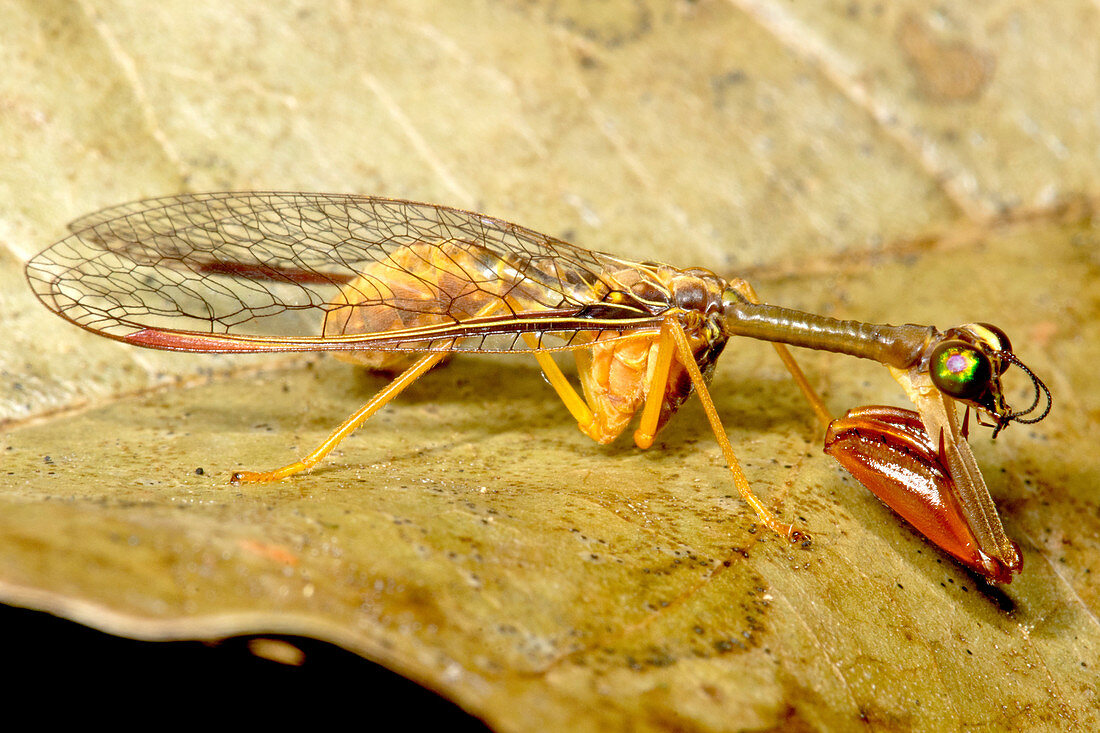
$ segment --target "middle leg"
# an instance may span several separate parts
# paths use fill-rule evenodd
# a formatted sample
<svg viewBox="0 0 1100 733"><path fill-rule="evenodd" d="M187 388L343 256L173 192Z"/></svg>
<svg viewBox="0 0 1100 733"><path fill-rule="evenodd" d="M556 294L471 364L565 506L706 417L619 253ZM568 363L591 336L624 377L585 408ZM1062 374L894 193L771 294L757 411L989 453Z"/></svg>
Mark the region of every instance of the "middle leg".
<svg viewBox="0 0 1100 733"><path fill-rule="evenodd" d="M661 331L662 341L659 352L664 349L670 352L669 363L671 363L671 351L675 349L677 359L686 369L725 459L736 486L743 499L753 508L762 522L771 530L794 541L808 539L807 535L778 519L756 496L738 460L723 426L700 369L696 361L688 338L682 325L671 315L665 321ZM650 407L650 401L646 402L646 411L659 412L659 404L656 409ZM654 395L656 391L651 388L649 400L659 400ZM667 369L662 379L667 379ZM647 420L643 412L643 421ZM666 345L666 339L671 343Z"/></svg>
<svg viewBox="0 0 1100 733"><path fill-rule="evenodd" d="M827 428L832 420L831 414L821 398L810 384L805 375L786 346L778 343L773 343L776 352L810 404L822 426ZM750 303L759 304L761 301L752 286L746 281L738 278L730 281L729 285Z"/></svg>

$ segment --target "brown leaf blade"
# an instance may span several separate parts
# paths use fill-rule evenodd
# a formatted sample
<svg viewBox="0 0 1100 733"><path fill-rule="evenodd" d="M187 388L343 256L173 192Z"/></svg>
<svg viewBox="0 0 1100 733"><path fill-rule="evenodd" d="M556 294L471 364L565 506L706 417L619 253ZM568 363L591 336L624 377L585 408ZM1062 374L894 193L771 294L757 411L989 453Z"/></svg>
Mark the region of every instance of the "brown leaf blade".
<svg viewBox="0 0 1100 733"><path fill-rule="evenodd" d="M1097 510L1097 237L1088 215L1062 217L1050 201L1095 194L1096 87L1078 74L1095 74L1094 8L1017 9L1009 22L982 8L932 16L900 7L827 16L752 3L636 4L600 16L596 5L378 3L297 14L276 7L119 4L10 4L0 11L11 73L3 75L0 133L11 151L0 170L0 307L10 334L0 346L5 483L0 495L0 597L127 636L162 639L279 631L330 640L435 688L502 730L811 727L1095 729ZM821 453L811 414L765 344L731 343L713 384L718 408L758 494L815 536L807 549L754 529L697 407L687 406L650 451L594 445L578 434L529 360L469 357L427 375L311 474L271 486L235 488L225 482L234 469L275 467L307 450L385 382L330 360L257 374L227 360L126 349L69 328L39 307L22 284L21 261L62 234L64 221L102 206L184 187L357 191L471 206L595 248L733 274L783 273L754 283L768 301L843 317L947 326L976 319L998 323L1055 394L1055 411L1043 423L972 441L1010 532L1023 546L1026 569L1011 586L992 592L908 529ZM799 355L836 414L857 405L903 400L883 369L834 355Z"/></svg>

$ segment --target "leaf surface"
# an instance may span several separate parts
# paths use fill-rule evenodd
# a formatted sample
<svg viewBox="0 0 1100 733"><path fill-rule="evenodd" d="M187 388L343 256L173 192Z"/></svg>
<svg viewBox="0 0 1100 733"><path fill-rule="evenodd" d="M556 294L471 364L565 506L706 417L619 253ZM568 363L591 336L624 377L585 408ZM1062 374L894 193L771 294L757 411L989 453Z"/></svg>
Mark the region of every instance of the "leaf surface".
<svg viewBox="0 0 1100 733"><path fill-rule="evenodd" d="M0 140L0 308L9 329L0 349L0 410L5 477L0 495L0 598L134 638L177 639L279 631L330 640L436 689L500 730L835 728L1096 728L1098 517L1098 235L1091 218L1100 143L1096 6L1003 4L929 12L916 4L802 9L746 0L726 3L374 3L292 8L223 3L10 3L1 10ZM689 402L649 451L593 444L579 434L530 359L469 356L426 375L310 474L270 486L231 487L232 470L274 468L306 452L386 382L333 360L218 358L134 350L71 328L38 306L22 280L21 261L64 234L63 222L110 204L174 191L253 188L346 191L420 199L481 210L594 249L748 277L767 301L835 316L881 322L996 322L1055 394L1055 410L1045 422L971 440L1011 536L1023 546L1024 572L1009 586L992 590L912 532L824 455L812 415L766 344L730 343L712 384L717 406L758 495L815 537L806 548L759 530L732 485L700 408ZM857 405L905 401L882 367L830 354L798 354L835 414Z"/></svg>

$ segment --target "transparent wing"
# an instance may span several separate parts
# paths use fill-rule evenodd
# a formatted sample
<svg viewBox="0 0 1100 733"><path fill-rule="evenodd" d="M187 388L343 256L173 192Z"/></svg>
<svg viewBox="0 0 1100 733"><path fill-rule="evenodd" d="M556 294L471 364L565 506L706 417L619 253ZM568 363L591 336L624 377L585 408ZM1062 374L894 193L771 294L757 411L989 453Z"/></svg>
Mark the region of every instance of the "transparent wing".
<svg viewBox="0 0 1100 733"><path fill-rule="evenodd" d="M657 325L660 308L618 297L605 304L608 294L629 291L629 283L646 278L646 266L590 251L485 215L429 204L362 196L301 193L233 192L173 196L118 206L81 218L70 225L73 234L33 257L25 267L29 283L46 306L77 325L115 339L157 348L203 351L363 350L380 351L505 351L527 348L564 348L613 332Z"/></svg>

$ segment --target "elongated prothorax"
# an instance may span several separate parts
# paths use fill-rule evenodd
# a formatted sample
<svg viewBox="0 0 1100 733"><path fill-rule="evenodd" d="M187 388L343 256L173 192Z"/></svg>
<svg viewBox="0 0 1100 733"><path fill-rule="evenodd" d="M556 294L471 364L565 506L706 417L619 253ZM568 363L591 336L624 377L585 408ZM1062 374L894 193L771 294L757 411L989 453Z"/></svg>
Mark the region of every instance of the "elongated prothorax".
<svg viewBox="0 0 1100 733"><path fill-rule="evenodd" d="M898 326L837 319L773 305L741 302L726 303L723 309L723 322L728 334L743 336L796 346L840 353L868 359L899 368L908 368L917 361L937 332L933 327L910 324Z"/></svg>

